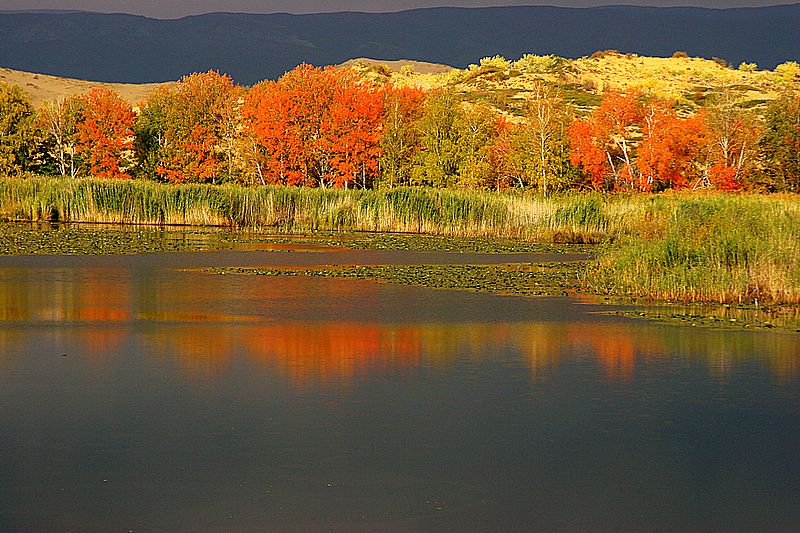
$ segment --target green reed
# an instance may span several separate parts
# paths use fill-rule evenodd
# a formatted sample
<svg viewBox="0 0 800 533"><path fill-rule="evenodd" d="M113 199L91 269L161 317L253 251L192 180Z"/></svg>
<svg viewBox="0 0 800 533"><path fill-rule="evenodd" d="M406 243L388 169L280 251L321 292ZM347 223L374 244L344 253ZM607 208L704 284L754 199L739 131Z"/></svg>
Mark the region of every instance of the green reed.
<svg viewBox="0 0 800 533"><path fill-rule="evenodd" d="M800 304L800 197L771 197L748 195L714 195L692 196L674 196L652 197L635 212L630 214L627 230L603 253L596 267L589 271L589 282L596 289L606 293L677 301L761 304Z"/></svg>
<svg viewBox="0 0 800 533"><path fill-rule="evenodd" d="M0 217L15 220L58 220L68 222L92 222L169 225L207 225L273 229L279 231L333 230L406 232L466 236L495 236L550 240L558 232L584 243L582 235L605 236L610 226L605 222L604 201L599 194L588 199L576 194L545 198L515 193L498 193L464 190L443 190L428 188L404 188L384 190L350 190L272 186L255 188L232 185L217 186L192 184L172 185L140 180L107 180L29 177L0 179Z"/></svg>
<svg viewBox="0 0 800 533"><path fill-rule="evenodd" d="M587 272L587 283L593 291L611 294L684 301L800 303L800 197L708 194L616 195L571 192L547 197L517 192L499 193L483 191L422 188L402 188L383 190L349 190L274 186L260 187L222 186L191 184L173 185L140 180L108 180L28 177L24 178L0 178L0 218L11 220L49 220L130 224L221 226L268 230L273 232L340 231L412 232L446 236L518 238L532 241L570 243L601 243L598 261Z"/></svg>

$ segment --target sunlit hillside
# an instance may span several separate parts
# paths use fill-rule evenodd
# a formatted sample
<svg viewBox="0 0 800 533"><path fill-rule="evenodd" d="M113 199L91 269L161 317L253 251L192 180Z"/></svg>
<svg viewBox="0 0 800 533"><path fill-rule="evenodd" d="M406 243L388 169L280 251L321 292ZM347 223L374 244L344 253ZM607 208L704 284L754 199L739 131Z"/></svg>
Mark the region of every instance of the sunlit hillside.
<svg viewBox="0 0 800 533"><path fill-rule="evenodd" d="M772 70L759 70L757 65L745 63L737 67L725 65L724 61L685 57L681 52L670 58L649 57L607 51L574 60L551 56L526 55L517 60L507 60L500 57L476 59L477 63L463 70L444 65L409 60L389 61L362 58L349 61L342 65L354 68L377 83L390 82L398 86L417 86L427 89L451 87L469 101L486 103L509 115L520 114L526 95L537 81L559 88L568 101L585 110L598 104L603 93L611 89L634 89L676 102L681 108L690 113L705 103L708 98L726 91L743 107L758 109L788 88L800 89L800 68L796 62L787 62ZM36 107L48 99L85 92L92 87L104 86L114 90L134 106L160 84L110 84L45 75L0 68L0 81L21 86Z"/></svg>
<svg viewBox="0 0 800 533"><path fill-rule="evenodd" d="M788 88L800 89L800 68L796 62L788 62L778 66L774 71L758 70L757 64L745 63L737 67L725 65L724 61L685 57L679 53L669 58L645 57L608 51L575 60L551 56L526 55L513 62L500 57L486 58L464 70L454 69L441 74L413 73L408 69L392 73L393 83L400 85L415 85L424 88L451 87L472 101L481 101L512 115L520 111L526 94L537 81L560 88L567 99L580 108L590 108L599 103L601 93L611 89L637 89L654 96L674 101L688 113L701 106L711 97L727 91L742 107L759 108ZM376 65L362 65L365 71L375 72Z"/></svg>
<svg viewBox="0 0 800 533"><path fill-rule="evenodd" d="M342 63L342 66L347 66L356 67L362 69L368 69L368 67L379 67L374 70L381 73L385 76L395 73L435 74L442 74L454 70L453 66L414 60L394 60L390 61L370 58L355 58ZM381 65L386 69L380 69Z"/></svg>
<svg viewBox="0 0 800 533"><path fill-rule="evenodd" d="M143 84L105 83L46 75L15 70L0 67L0 82L21 87L26 93L35 107L39 107L43 102L61 97L65 97L86 92L94 87L105 87L118 93L127 101L135 106L160 84Z"/></svg>

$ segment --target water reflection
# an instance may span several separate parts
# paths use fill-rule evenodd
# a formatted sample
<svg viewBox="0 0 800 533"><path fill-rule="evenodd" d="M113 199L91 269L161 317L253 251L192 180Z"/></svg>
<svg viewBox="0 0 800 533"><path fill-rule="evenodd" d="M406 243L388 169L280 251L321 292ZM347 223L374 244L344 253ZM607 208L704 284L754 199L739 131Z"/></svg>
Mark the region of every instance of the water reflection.
<svg viewBox="0 0 800 533"><path fill-rule="evenodd" d="M126 266L59 266L53 257L46 266L0 271L0 457L0 531L232 531L446 531L791 530L798 522L799 467L795 452L800 436L798 397L800 347L797 334L683 328L596 314L602 307L565 298L529 299L348 280L209 275L178 270L180 255L166 266L128 257Z"/></svg>
<svg viewBox="0 0 800 533"><path fill-rule="evenodd" d="M633 379L640 365L675 356L702 360L712 376L725 377L740 363L757 360L779 377L797 376L800 371L800 346L795 335L689 329L629 321L553 320L544 322L522 315L511 321L474 321L455 309L433 309L414 299L421 290L366 282L218 276L178 273L165 276L146 271L105 268L76 268L70 269L6 270L0 284L0 347L18 342L21 331L6 327L38 324L44 326L84 325L81 350L96 361L115 356L126 346L137 345L145 352L173 359L188 379L209 379L229 369L232 360L244 358L266 371L277 372L298 388L320 385L350 386L354 380L376 375L415 372L422 368L445 371L463 357L476 361L500 352L526 364L533 379L545 379L565 359L591 361L607 380L623 382ZM405 290L414 293L411 303L386 307L385 296L400 298ZM141 329L142 324L161 326Z"/></svg>
<svg viewBox="0 0 800 533"><path fill-rule="evenodd" d="M6 321L53 322L70 322L74 321L105 322L126 321L131 319L130 274L122 270L88 268L84 269L68 269L40 272L17 269L5 269L0 284L0 320Z"/></svg>

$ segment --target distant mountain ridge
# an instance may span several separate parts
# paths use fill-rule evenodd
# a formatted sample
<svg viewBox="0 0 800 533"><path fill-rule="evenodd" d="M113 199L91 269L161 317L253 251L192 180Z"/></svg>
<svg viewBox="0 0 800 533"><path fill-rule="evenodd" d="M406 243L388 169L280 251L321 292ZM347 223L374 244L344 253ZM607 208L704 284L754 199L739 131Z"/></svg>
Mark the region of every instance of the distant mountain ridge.
<svg viewBox="0 0 800 533"><path fill-rule="evenodd" d="M551 54L574 58L607 48L644 55L667 56L680 49L692 56L719 57L737 65L741 61L755 62L766 69L786 61L800 61L800 4L754 8L718 9L674 7L667 8L620 6L587 8L529 7L473 8L434 8L388 13L335 13L300 15L278 14L263 15L216 13L166 21L125 14L20 12L0 12L0 67L101 81L140 83L173 80L189 72L219 69L245 84L279 76L303 61L318 65L341 63L353 57L375 57L388 60L411 59L463 67L481 57L499 55L514 59L526 53Z"/></svg>

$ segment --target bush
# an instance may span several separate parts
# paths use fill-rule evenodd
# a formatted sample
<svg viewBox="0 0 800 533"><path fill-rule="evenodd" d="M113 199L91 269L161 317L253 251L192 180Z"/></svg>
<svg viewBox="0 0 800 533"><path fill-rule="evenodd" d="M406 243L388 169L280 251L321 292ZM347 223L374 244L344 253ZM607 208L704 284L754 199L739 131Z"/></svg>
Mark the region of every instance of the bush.
<svg viewBox="0 0 800 533"><path fill-rule="evenodd" d="M508 70L511 66L511 62L501 56L497 55L497 56L481 58L480 63L480 69L483 71L489 71L496 72Z"/></svg>
<svg viewBox="0 0 800 533"><path fill-rule="evenodd" d="M551 74L557 74L562 72L567 64L568 60L554 55L541 56L530 54L525 54L519 60L514 63L514 67L526 73Z"/></svg>
<svg viewBox="0 0 800 533"><path fill-rule="evenodd" d="M793 84L800 76L800 63L793 61L788 61L777 66L774 71L779 77L782 83L789 85Z"/></svg>
<svg viewBox="0 0 800 533"><path fill-rule="evenodd" d="M716 63L721 67L724 68L731 68L731 65L724 59L717 57L712 57L712 61Z"/></svg>

